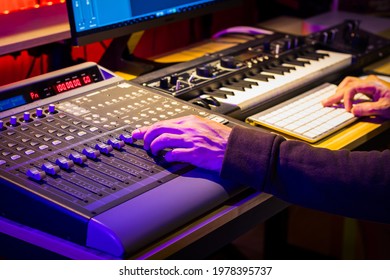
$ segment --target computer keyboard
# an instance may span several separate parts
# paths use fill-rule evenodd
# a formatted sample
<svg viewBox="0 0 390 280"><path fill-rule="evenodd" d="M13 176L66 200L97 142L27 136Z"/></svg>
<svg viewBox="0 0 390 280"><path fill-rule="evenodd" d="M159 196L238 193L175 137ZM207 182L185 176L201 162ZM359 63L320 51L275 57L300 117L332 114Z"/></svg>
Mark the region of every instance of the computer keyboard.
<svg viewBox="0 0 390 280"><path fill-rule="evenodd" d="M316 142L337 131L358 119L353 114L346 111L340 102L337 106L325 107L321 104L322 100L334 94L337 86L333 84L325 83L296 97L288 100L264 111L251 116L245 120L252 125L259 125L264 126L285 134L293 136L311 143ZM367 97L362 94L358 94L354 99L363 100L367 100Z"/></svg>

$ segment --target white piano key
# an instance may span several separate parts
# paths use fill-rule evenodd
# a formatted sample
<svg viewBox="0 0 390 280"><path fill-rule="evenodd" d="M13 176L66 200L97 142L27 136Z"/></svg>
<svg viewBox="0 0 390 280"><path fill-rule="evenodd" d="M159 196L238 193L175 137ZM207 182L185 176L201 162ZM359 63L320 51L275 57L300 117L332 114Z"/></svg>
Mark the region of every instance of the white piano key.
<svg viewBox="0 0 390 280"><path fill-rule="evenodd" d="M296 67L296 71L287 72L283 75L280 75L264 71L260 73L263 74L273 75L276 79L270 79L267 81L260 81L253 79L247 78L244 80L256 82L258 84L249 89L245 89L244 91L232 90L226 87L219 88L222 90L235 92L233 96L228 95L226 99L215 97L220 102L239 106L242 110L246 110L272 98L274 98L285 93L286 91L301 87L325 75L341 69L351 64L351 55L327 51L319 50L316 52L330 55L318 60L310 60L310 64L303 66L290 65ZM299 59L303 61L308 59Z"/></svg>

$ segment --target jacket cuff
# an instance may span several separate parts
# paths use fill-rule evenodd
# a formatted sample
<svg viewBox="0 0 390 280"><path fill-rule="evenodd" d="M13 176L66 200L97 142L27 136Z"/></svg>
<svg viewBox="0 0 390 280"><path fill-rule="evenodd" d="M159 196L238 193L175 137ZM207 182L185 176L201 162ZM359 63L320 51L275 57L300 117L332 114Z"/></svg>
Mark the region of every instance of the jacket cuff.
<svg viewBox="0 0 390 280"><path fill-rule="evenodd" d="M272 168L276 168L274 162L273 164L275 151L274 150L276 134L266 133L259 130L239 126L235 126L230 134L221 171L221 177L227 179L232 180L253 188L259 191L263 191L266 182Z"/></svg>

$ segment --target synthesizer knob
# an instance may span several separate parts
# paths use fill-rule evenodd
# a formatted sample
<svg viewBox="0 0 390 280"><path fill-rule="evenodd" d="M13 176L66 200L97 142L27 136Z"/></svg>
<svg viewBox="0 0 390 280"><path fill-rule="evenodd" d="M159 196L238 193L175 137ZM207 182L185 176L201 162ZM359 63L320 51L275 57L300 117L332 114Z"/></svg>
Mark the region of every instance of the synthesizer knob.
<svg viewBox="0 0 390 280"><path fill-rule="evenodd" d="M64 157L59 157L58 159L57 157L56 164L62 169L67 170L71 169L74 165L74 162L71 160Z"/></svg>
<svg viewBox="0 0 390 280"><path fill-rule="evenodd" d="M108 142L108 144L112 146L114 148L118 150L119 150L125 146L125 142L123 140L113 139L109 139Z"/></svg>
<svg viewBox="0 0 390 280"><path fill-rule="evenodd" d="M36 169L38 168L33 167L29 169L28 169L26 173L26 175L30 178L34 180L39 181L43 180L46 176L46 173L43 171Z"/></svg>
<svg viewBox="0 0 390 280"><path fill-rule="evenodd" d="M203 66L198 66L196 69L196 74L201 77L211 78L213 75L213 67L209 65L201 65Z"/></svg>
<svg viewBox="0 0 390 280"><path fill-rule="evenodd" d="M220 63L221 67L232 69L236 69L237 67L237 62L233 56L225 56L227 57L223 57L220 59Z"/></svg>
<svg viewBox="0 0 390 280"><path fill-rule="evenodd" d="M43 167L41 167L44 172L45 170L45 173L53 176L59 173L60 169L61 168L57 165L53 164L49 162L45 162L42 166Z"/></svg>
<svg viewBox="0 0 390 280"><path fill-rule="evenodd" d="M85 147L87 148L84 148L82 152L86 157L90 159L94 159L98 158L101 154L100 151L89 147Z"/></svg>
<svg viewBox="0 0 390 280"><path fill-rule="evenodd" d="M0 131L7 129L6 128L5 129L4 124L2 120L0 120Z"/></svg>
<svg viewBox="0 0 390 280"><path fill-rule="evenodd" d="M95 145L95 149L99 151L100 151L100 153L107 155L111 152L113 151L113 147L109 145L102 143L98 143Z"/></svg>
<svg viewBox="0 0 390 280"><path fill-rule="evenodd" d="M85 162L87 161L87 157L84 155L77 152L73 152L69 155L69 159L73 161L75 163L79 165L81 165Z"/></svg>
<svg viewBox="0 0 390 280"><path fill-rule="evenodd" d="M160 83L159 87L162 89L168 89L169 87L169 79L168 77L164 77L160 79Z"/></svg>
<svg viewBox="0 0 390 280"><path fill-rule="evenodd" d="M266 40L263 44L263 49L265 52L269 52L271 49L271 45L270 41Z"/></svg>
<svg viewBox="0 0 390 280"><path fill-rule="evenodd" d="M44 117L43 110L42 108L36 108L36 117L39 118L43 118Z"/></svg>
<svg viewBox="0 0 390 280"><path fill-rule="evenodd" d="M53 114L57 113L56 109L55 104L50 104L48 108L48 110L49 114Z"/></svg>
<svg viewBox="0 0 390 280"><path fill-rule="evenodd" d="M17 126L19 124L17 120L17 117L16 116L12 116L11 115L9 124L12 126Z"/></svg>
<svg viewBox="0 0 390 280"><path fill-rule="evenodd" d="M170 82L171 85L176 85L177 82L179 77L178 75L174 74L175 75L171 75Z"/></svg>
<svg viewBox="0 0 390 280"><path fill-rule="evenodd" d="M119 139L123 141L124 143L129 144L133 144L134 142L134 140L131 134L127 133L123 133L125 134L121 134L119 137Z"/></svg>

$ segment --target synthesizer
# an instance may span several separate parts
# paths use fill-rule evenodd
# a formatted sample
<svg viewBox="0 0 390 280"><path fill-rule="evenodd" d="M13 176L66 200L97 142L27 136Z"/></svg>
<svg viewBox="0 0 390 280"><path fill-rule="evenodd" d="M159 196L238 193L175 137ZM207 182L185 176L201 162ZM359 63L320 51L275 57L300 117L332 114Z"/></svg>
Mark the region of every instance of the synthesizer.
<svg viewBox="0 0 390 280"><path fill-rule="evenodd" d="M305 36L296 36L279 33L258 35L247 42L220 52L213 53L197 59L172 66L141 76L133 81L147 88L152 88L216 112L242 120L249 116L293 97L304 91L325 82L335 82L343 76L352 74L363 66L378 60L390 54L390 44L388 40L365 31L359 28L359 22L352 20L348 20L339 25Z"/></svg>
<svg viewBox="0 0 390 280"><path fill-rule="evenodd" d="M192 114L211 119L230 126L235 125L233 121L174 98L165 96L126 81L93 63L85 63L6 86L0 88L0 215L8 219L117 257L123 257L129 255L220 204L245 188L221 180L218 175L183 164L168 164L159 156L153 156L142 149L142 143L132 142L131 131L138 127L149 125L157 121Z"/></svg>

